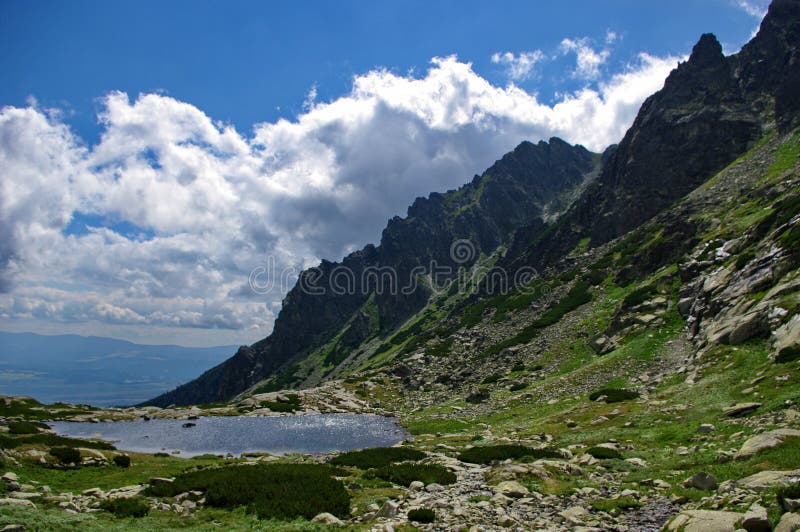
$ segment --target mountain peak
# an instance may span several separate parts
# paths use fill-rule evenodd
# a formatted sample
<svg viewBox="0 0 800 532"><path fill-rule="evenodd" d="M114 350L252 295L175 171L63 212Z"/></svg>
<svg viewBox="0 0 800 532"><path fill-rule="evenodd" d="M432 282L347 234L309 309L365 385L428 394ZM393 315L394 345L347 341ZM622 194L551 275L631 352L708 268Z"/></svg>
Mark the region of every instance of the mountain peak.
<svg viewBox="0 0 800 532"><path fill-rule="evenodd" d="M701 66L717 63L725 58L722 51L722 47L715 35L711 33L705 33L700 38L693 48L689 61L690 64Z"/></svg>

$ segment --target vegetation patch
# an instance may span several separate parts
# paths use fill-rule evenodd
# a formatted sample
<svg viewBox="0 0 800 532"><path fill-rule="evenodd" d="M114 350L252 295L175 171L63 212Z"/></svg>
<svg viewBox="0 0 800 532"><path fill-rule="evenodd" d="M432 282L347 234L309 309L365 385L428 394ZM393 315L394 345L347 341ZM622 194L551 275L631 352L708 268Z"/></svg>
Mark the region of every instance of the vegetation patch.
<svg viewBox="0 0 800 532"><path fill-rule="evenodd" d="M621 453L617 450L606 447L598 446L594 446L586 450L586 453L593 457L597 459L622 459Z"/></svg>
<svg viewBox="0 0 800 532"><path fill-rule="evenodd" d="M794 361L800 359L800 350L797 346L793 346L782 349L780 353L777 355L776 360L777 363L786 363Z"/></svg>
<svg viewBox="0 0 800 532"><path fill-rule="evenodd" d="M40 430L49 428L46 424L37 422L25 421L16 421L8 423L9 434L18 435L36 434L40 432Z"/></svg>
<svg viewBox="0 0 800 532"><path fill-rule="evenodd" d="M78 464L81 460L80 452L76 449L71 447L54 447L49 450L49 454L57 459L64 464L72 464L70 463Z"/></svg>
<svg viewBox="0 0 800 532"><path fill-rule="evenodd" d="M639 392L624 389L610 388L603 388L590 394L588 398L592 401L595 401L604 396L605 397L604 401L607 403L614 403L621 402L638 398L640 396Z"/></svg>
<svg viewBox="0 0 800 532"><path fill-rule="evenodd" d="M126 468L130 467L131 463L130 456L126 455L115 455L112 460L118 467Z"/></svg>
<svg viewBox="0 0 800 532"><path fill-rule="evenodd" d="M591 502L591 505L595 510L609 513L618 510L624 511L639 508L643 505L640 501L631 496L627 496L623 497L620 497L616 499L602 499Z"/></svg>
<svg viewBox="0 0 800 532"><path fill-rule="evenodd" d="M460 461L479 464L488 464L495 461L510 459L519 459L524 457L528 457L536 459L547 458L560 458L561 456L557 451L550 449L538 449L521 445L511 444L504 444L502 445L478 446L462 451L458 457Z"/></svg>
<svg viewBox="0 0 800 532"><path fill-rule="evenodd" d="M456 475L441 465L427 464L399 463L401 464L393 464L380 468L372 469L367 472L367 478L379 478L403 486L409 486L412 482L417 481L423 482L425 485L432 484L436 484L447 485L455 483L457 479Z"/></svg>
<svg viewBox="0 0 800 532"><path fill-rule="evenodd" d="M120 518L130 518L128 517L138 518L146 516L150 512L150 507L146 499L142 497L137 496L128 498L116 498L103 500L100 504L100 508Z"/></svg>
<svg viewBox="0 0 800 532"><path fill-rule="evenodd" d="M425 458L425 453L421 451L404 447L390 447L386 448L371 448L346 452L335 457L328 461L329 464L340 466L349 466L361 469L367 469L384 467L393 463L408 461L416 461Z"/></svg>
<svg viewBox="0 0 800 532"><path fill-rule="evenodd" d="M151 485L145 492L146 496L173 497L180 493L196 490L205 492L206 504L211 507L230 508L245 506L248 512L255 513L262 519L291 519L299 517L310 519L320 513L327 512L340 517L347 517L350 512L350 497L341 481L332 478L335 470L325 465L313 464L265 464L253 466L233 466L187 472L176 477L173 483Z"/></svg>
<svg viewBox="0 0 800 532"><path fill-rule="evenodd" d="M14 437L9 437L0 435L0 448L4 448L8 449L17 448L23 445L40 445L52 447L55 446L76 446L104 450L113 450L116 448L109 443L101 441L87 440L67 438L51 434L40 434L25 435Z"/></svg>
<svg viewBox="0 0 800 532"><path fill-rule="evenodd" d="M408 512L408 519L411 521L425 524L429 523L433 523L435 520L435 513L433 509L423 508L413 509Z"/></svg>
<svg viewBox="0 0 800 532"><path fill-rule="evenodd" d="M785 507L785 500L788 499L797 500L795 499L800 499L800 482L794 483L787 486L780 487L776 492L776 496L779 504L781 507Z"/></svg>

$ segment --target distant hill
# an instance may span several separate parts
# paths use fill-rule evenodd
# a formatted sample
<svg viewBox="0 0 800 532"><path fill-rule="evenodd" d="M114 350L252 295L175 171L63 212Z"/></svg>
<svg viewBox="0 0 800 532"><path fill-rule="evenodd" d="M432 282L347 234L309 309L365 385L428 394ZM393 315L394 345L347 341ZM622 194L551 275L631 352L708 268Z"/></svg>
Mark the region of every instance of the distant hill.
<svg viewBox="0 0 800 532"><path fill-rule="evenodd" d="M193 378L229 357L235 346L197 348L172 345L142 345L117 339L71 335L48 336L30 333L14 333L0 332L0 394L15 395L30 395L46 403L58 401L106 406L135 404L173 388L178 384Z"/></svg>

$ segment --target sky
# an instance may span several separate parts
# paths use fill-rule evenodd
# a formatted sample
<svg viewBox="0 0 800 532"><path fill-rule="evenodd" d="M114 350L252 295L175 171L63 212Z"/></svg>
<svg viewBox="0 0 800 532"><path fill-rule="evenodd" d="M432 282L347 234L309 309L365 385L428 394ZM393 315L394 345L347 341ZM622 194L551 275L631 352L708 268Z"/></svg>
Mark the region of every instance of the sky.
<svg viewBox="0 0 800 532"><path fill-rule="evenodd" d="M132 2L0 0L0 261L0 330L108 336L144 343L194 345L249 344L269 334L283 297L302 269L378 242L387 218L403 214L415 197L459 187L523 140L538 141L555 135L598 152L621 139L645 97L659 89L669 71L686 58L702 33L714 32L726 53L734 53L755 33L768 3L762 0L699 0L666 2L567 0L558 2L392 1L218 2L204 1Z"/></svg>

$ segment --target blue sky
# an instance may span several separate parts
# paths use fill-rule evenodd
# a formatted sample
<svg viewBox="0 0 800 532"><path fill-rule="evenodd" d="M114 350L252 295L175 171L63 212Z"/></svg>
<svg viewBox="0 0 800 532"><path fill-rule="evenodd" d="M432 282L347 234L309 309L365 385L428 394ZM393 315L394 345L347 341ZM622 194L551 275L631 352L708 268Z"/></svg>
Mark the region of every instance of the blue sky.
<svg viewBox="0 0 800 532"><path fill-rule="evenodd" d="M477 72L495 83L506 83L505 71L490 61L496 51L521 52L534 49L555 52L563 38L588 37L600 45L609 30L621 37L608 70L618 69L642 50L657 56L685 54L702 32L714 32L732 52L747 40L757 21L733 0L698 0L687 2L646 2L631 0L551 2L509 1L497 4L483 1L338 2L219 2L201 0L159 2L17 1L0 1L0 67L5 74L0 87L0 104L21 106L33 95L45 106L60 108L74 114L67 119L91 143L97 133L95 100L113 89L133 94L159 91L195 105L215 119L233 123L240 131L249 131L254 123L297 115L310 88L316 87L319 100L329 100L349 91L353 76L381 66L398 72L425 71L431 58L452 55L473 63ZM583 82L564 75L568 57L563 57L520 85L549 99L555 91L575 90Z"/></svg>
<svg viewBox="0 0 800 532"><path fill-rule="evenodd" d="M138 342L207 345L250 343L267 334L298 271L378 241L387 217L401 215L416 196L458 187L524 139L535 141L555 135L598 151L621 138L644 98L661 87L665 77L704 32L715 32L727 53L736 52L754 33L767 4L762 0L499 2L151 2L31 2L0 0L0 158L4 170L0 183L0 330L113 336ZM268 268L269 288L250 286L251 273Z"/></svg>

